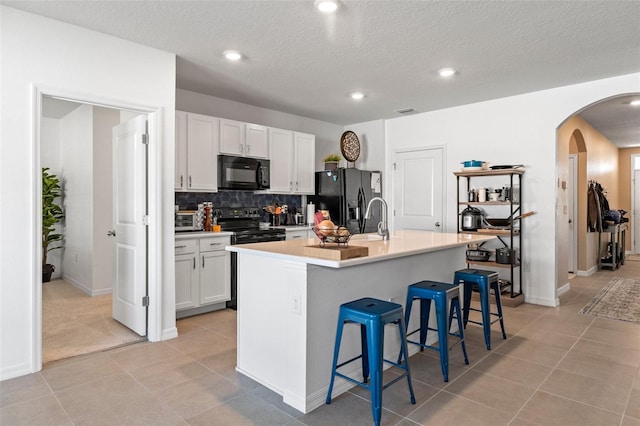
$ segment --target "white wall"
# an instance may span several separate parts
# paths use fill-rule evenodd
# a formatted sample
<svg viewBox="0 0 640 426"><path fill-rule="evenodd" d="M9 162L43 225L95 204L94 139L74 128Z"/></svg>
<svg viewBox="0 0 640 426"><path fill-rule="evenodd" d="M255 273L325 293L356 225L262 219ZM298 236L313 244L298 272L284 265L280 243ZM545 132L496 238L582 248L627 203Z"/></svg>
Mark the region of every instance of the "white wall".
<svg viewBox="0 0 640 426"><path fill-rule="evenodd" d="M34 113L35 86L45 93L64 94L73 98L158 112L150 130L157 139L157 146L150 146L150 203L158 205L151 213L149 256L153 266L149 278L151 289L149 339L154 340L175 335L175 304L173 230L174 120L175 112L175 55L53 20L26 13L0 5L0 64L1 109L0 141L0 193L3 207L0 216L0 380L34 372L40 369L41 358L37 351L36 339L40 339L40 315L37 309L41 295L39 266L40 245L38 240L40 183L39 156L36 128L38 115ZM156 285L163 290L155 294Z"/></svg>
<svg viewBox="0 0 640 426"><path fill-rule="evenodd" d="M60 120L61 158L61 178L63 182L64 199L63 206L65 213L63 265L63 277L88 294L91 294L93 263L93 129L93 108L89 105L82 105L64 117Z"/></svg>
<svg viewBox="0 0 640 426"><path fill-rule="evenodd" d="M360 157L355 162L355 167L362 170L376 170L383 171L385 164L385 120L374 120L374 121L352 124L344 127L344 131L350 130L357 134L361 147ZM330 151L340 153L340 147L336 151Z"/></svg>
<svg viewBox="0 0 640 426"><path fill-rule="evenodd" d="M386 121L386 169L385 192L390 193L390 177L395 150L411 147L446 146L446 204L448 212L455 212L456 194L456 182L453 172L459 170L461 161L475 159L497 164L524 164L526 168L523 192L523 211L534 210L536 214L523 220L524 235L523 242L525 260L524 279L524 294L527 302L553 306L557 303L555 292L556 268L556 210L556 128L567 118L585 106L604 98L623 93L640 91L640 73L580 84L404 117ZM447 229L456 229L456 214L449 213L447 219Z"/></svg>
<svg viewBox="0 0 640 426"><path fill-rule="evenodd" d="M225 99L184 90L176 89L176 109L178 110L263 125L312 134L316 136L316 170L324 170L323 160L323 153L340 152L340 137L343 131L342 126L322 121L232 101Z"/></svg>

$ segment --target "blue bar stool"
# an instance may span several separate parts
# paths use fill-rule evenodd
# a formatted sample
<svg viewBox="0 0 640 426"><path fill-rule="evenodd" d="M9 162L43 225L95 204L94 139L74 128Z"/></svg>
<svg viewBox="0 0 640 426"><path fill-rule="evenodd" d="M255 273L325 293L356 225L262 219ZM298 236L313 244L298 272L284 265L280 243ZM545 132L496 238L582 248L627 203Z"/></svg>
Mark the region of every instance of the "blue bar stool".
<svg viewBox="0 0 640 426"><path fill-rule="evenodd" d="M454 279L454 283L458 284L463 281L464 295L464 306L463 310L464 322L464 327L469 322L475 323L483 326L484 336L487 349L491 349L490 343L491 337L491 324L500 321L503 339L507 338L504 325L501 300L499 284L498 283L498 273L494 271L481 270L475 269L463 269L455 272ZM471 308L471 296L474 283L478 286L480 298L481 309ZM482 318L481 322L469 320L469 313L471 310L481 312ZM497 313L491 312L490 301L490 290L494 291L497 310ZM495 320L491 321L491 316L497 317Z"/></svg>
<svg viewBox="0 0 640 426"><path fill-rule="evenodd" d="M445 382L448 382L449 362L449 350L448 335L457 336L458 340L451 347L460 343L462 348L465 364L469 364L464 339L464 332L460 307L459 286L445 283L430 281L422 281L408 286L405 313L405 325L407 329L407 342L420 346L421 351L426 348L439 351L442 371ZM420 327L412 331L408 331L410 315L413 303L415 299L420 299ZM438 331L438 347L426 345L427 330ZM428 326L431 304L432 299L434 301L436 310L437 329ZM458 322L458 333L451 333L450 330L454 311ZM420 330L420 342L408 340L408 337ZM449 312L446 311L449 305Z"/></svg>
<svg viewBox="0 0 640 426"><path fill-rule="evenodd" d="M330 404L332 391L335 377L338 376L371 391L372 412L375 425L380 425L382 402L382 391L406 376L412 403L416 404L410 374L402 307L398 304L371 298L363 298L340 305L330 384L325 404ZM338 358L344 323L359 323L361 330L361 354L338 365ZM404 363L390 361L383 358L384 336L384 326L389 323L398 324L401 343L401 358L404 357ZM337 371L336 369L362 358L363 382L358 381ZM383 361L403 370L403 374L386 384L383 384Z"/></svg>

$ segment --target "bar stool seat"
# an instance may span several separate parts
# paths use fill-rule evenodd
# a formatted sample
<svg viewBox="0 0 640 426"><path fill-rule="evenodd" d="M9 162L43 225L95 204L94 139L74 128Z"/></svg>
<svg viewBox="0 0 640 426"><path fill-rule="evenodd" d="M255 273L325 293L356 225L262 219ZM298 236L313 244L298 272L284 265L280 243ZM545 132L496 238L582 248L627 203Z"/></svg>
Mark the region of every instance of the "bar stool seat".
<svg viewBox="0 0 640 426"><path fill-rule="evenodd" d="M464 357L465 364L469 364L464 339L464 331L460 306L460 286L451 284L425 280L411 285L408 288L405 309L405 327L407 331L407 342L420 346L421 351L426 348L439 351L442 371L445 382L448 382L449 362L449 352L450 348L460 343ZM413 303L416 299L420 300L420 327L409 332L409 321ZM427 330L438 331L438 347L426 345ZM435 305L437 329L428 326L432 299ZM454 310L458 324L458 333L450 332ZM409 340L409 336L420 331L420 342ZM458 337L458 341L449 347L448 335Z"/></svg>
<svg viewBox="0 0 640 426"><path fill-rule="evenodd" d="M464 291L464 306L463 310L464 324L465 329L468 322L474 323L483 326L484 337L487 349L491 350L491 324L499 321L500 323L503 339L507 338L505 330L502 309L500 290L498 282L498 273L493 271L474 269L463 269L455 272L454 279L454 283L458 284L462 282ZM474 283L478 286L481 309L471 308L471 297ZM469 320L469 311L476 311L481 312L482 321L477 321ZM490 290L494 292L497 311L492 313L490 303ZM492 316L497 317L492 322L491 318Z"/></svg>
<svg viewBox="0 0 640 426"><path fill-rule="evenodd" d="M330 405L335 376L337 376L367 389L371 392L372 411L374 422L376 426L380 425L382 402L382 391L406 376L410 394L411 403L416 404L411 381L402 306L398 304L372 298L363 298L340 305L330 383L325 403ZM338 365L338 359L343 330L343 326L348 323L355 323L360 324L361 332L361 354ZM398 324L401 346L401 360L397 363L383 358L384 339L384 326L389 323ZM336 369L362 358L363 381L359 381L337 371ZM403 370L403 373L386 384L382 382L383 370L383 361ZM404 362L400 363L403 357Z"/></svg>

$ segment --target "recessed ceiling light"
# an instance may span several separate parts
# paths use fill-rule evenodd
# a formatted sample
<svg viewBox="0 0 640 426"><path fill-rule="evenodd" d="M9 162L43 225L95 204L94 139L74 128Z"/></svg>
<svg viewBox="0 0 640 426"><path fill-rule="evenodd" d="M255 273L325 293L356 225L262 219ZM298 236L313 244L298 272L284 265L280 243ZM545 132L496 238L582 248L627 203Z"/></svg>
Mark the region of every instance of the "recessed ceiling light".
<svg viewBox="0 0 640 426"><path fill-rule="evenodd" d="M315 5L318 9L319 10L324 13L332 13L336 11L338 7L338 2L335 0L316 0Z"/></svg>
<svg viewBox="0 0 640 426"><path fill-rule="evenodd" d="M242 58L242 54L240 52L233 50L228 50L222 53L229 61L237 61L241 59Z"/></svg>
<svg viewBox="0 0 640 426"><path fill-rule="evenodd" d="M450 77L456 74L456 70L452 68L443 68L439 70L439 75L442 77Z"/></svg>
<svg viewBox="0 0 640 426"><path fill-rule="evenodd" d="M630 105L636 107L640 106L640 100L634 100L630 102Z"/></svg>
<svg viewBox="0 0 640 426"><path fill-rule="evenodd" d="M360 100L364 98L365 97L364 93L360 92L354 92L350 94L351 98L355 100Z"/></svg>

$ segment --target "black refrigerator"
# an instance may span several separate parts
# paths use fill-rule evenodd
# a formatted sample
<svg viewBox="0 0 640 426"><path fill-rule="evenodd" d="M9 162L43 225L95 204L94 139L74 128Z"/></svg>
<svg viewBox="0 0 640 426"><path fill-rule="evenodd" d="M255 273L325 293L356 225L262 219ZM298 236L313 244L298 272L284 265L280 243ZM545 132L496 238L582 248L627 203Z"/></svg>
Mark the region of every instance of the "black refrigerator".
<svg viewBox="0 0 640 426"><path fill-rule="evenodd" d="M366 221L364 217L368 203L374 197L381 196L381 173L376 171L366 171L353 168L341 168L328 172L315 172L315 195L307 198L315 204L316 210L329 210L332 221L337 225L346 227L351 234L377 232L377 224L381 221L382 206L380 202L376 202L372 205L371 218Z"/></svg>

